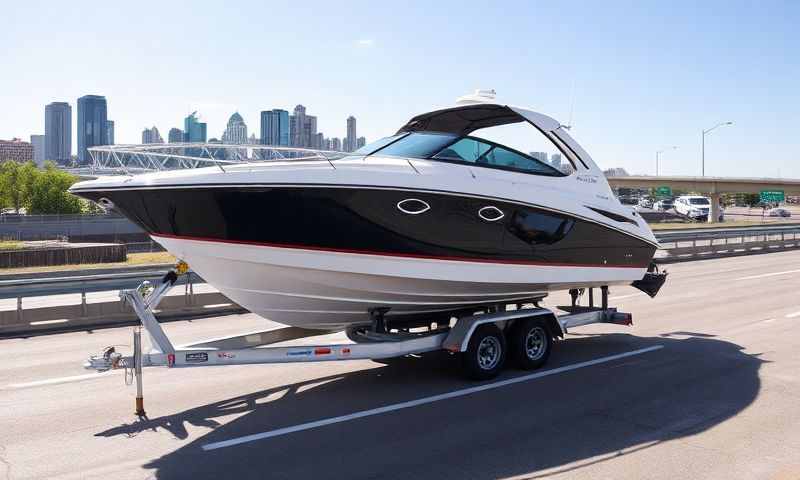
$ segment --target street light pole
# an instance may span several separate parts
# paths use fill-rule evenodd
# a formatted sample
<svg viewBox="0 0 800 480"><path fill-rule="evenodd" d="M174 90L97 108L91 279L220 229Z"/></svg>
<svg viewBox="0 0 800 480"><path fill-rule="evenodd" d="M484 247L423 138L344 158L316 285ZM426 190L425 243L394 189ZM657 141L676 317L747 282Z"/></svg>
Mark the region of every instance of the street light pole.
<svg viewBox="0 0 800 480"><path fill-rule="evenodd" d="M674 150L678 148L677 146L671 146L664 149L656 151L656 176L660 175L659 174L659 160L660 154L664 153L667 150Z"/></svg>
<svg viewBox="0 0 800 480"><path fill-rule="evenodd" d="M722 122L706 130L702 130L701 147L701 176L704 177L705 175L705 159L704 161L705 155L705 136L712 131L717 128L721 126L729 125L733 125L733 122L730 121L726 122Z"/></svg>

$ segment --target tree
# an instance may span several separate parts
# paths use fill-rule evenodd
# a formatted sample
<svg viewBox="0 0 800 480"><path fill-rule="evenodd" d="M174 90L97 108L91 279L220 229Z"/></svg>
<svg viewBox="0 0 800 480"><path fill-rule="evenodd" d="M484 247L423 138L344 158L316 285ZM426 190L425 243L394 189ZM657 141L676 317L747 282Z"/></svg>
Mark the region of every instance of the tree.
<svg viewBox="0 0 800 480"><path fill-rule="evenodd" d="M36 170L29 191L29 213L36 214L79 214L82 210L82 204L79 198L67 192L68 188L78 180L75 176L59 170L51 163L47 163L43 170Z"/></svg>
<svg viewBox="0 0 800 480"><path fill-rule="evenodd" d="M31 162L23 164L13 161L6 161L0 165L0 202L5 206L13 208L18 212L21 208L26 207L29 201L29 194L32 183L37 171L35 164Z"/></svg>

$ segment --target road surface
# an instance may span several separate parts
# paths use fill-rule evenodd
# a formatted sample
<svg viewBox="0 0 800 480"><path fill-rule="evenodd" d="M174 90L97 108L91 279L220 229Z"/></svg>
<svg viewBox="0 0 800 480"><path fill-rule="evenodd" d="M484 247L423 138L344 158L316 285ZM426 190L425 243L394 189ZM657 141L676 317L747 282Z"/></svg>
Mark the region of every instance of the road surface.
<svg viewBox="0 0 800 480"><path fill-rule="evenodd" d="M800 251L670 264L671 277L655 301L627 287L612 290L612 304L634 313L634 327L603 325L578 328L557 346L546 368L535 373L507 370L499 379L482 385L460 379L457 358L438 353L381 364L372 361L185 369L146 368L144 378L146 419L138 420L132 414L135 389L124 385L124 373L88 374L79 367L86 355L108 345L130 345L130 327L0 341L0 478L220 479L224 478L439 479L549 478L566 479L718 478L796 479L800 471ZM252 314L165 324L176 343L262 328L267 324Z"/></svg>

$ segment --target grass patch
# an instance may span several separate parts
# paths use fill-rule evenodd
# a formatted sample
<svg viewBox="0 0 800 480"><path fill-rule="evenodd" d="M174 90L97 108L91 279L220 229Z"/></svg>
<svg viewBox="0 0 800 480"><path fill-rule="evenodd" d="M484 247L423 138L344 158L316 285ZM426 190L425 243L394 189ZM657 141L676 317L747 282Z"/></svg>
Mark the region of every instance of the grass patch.
<svg viewBox="0 0 800 480"><path fill-rule="evenodd" d="M699 223L687 222L675 222L653 223L649 224L650 228L655 231L660 230L699 229L708 228L716 228L758 226L781 226L800 225L798 222L784 222L777 220L762 222L760 218L757 220L731 220L719 223L697 222Z"/></svg>
<svg viewBox="0 0 800 480"><path fill-rule="evenodd" d="M14 241L7 241L3 240L5 241L0 241L0 250L17 250L22 249L23 245L22 242Z"/></svg>
<svg viewBox="0 0 800 480"><path fill-rule="evenodd" d="M129 253L125 262L91 264L79 264L31 267L4 269L0 269L0 274L13 274L36 273L52 272L75 271L94 269L99 269L116 268L130 266L138 266L162 264L172 264L176 263L176 258L167 252L146 252L144 253Z"/></svg>

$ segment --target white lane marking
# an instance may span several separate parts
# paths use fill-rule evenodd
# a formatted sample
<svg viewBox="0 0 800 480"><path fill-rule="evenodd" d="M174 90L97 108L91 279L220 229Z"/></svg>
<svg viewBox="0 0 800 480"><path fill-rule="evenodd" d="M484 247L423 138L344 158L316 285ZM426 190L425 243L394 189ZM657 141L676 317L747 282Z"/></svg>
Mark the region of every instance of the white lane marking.
<svg viewBox="0 0 800 480"><path fill-rule="evenodd" d="M646 294L642 292L639 292L635 293L613 297L609 297L609 300L619 300L634 297L641 296Z"/></svg>
<svg viewBox="0 0 800 480"><path fill-rule="evenodd" d="M595 359L566 366L483 385L458 390L415 400L403 402L341 416L334 417L278 429L202 445L203 451L209 451L302 431L395 411L468 395L549 376L567 372L620 359L639 355L661 349L664 345L656 345L650 347Z"/></svg>
<svg viewBox="0 0 800 480"><path fill-rule="evenodd" d="M784 275L794 273L800 272L800 268L795 270L783 271L764 274L754 275L741 277L734 280L747 280L763 278L774 276Z"/></svg>
<svg viewBox="0 0 800 480"><path fill-rule="evenodd" d="M29 382L9 384L3 387L0 387L0 390L5 389L5 390L12 389L20 389L46 385L51 385L56 384L67 383L105 377L111 372L96 373L96 372L88 374L62 377L53 378Z"/></svg>
<svg viewBox="0 0 800 480"><path fill-rule="evenodd" d="M791 318L800 317L800 311L796 312L788 314L785 315L786 318Z"/></svg>

